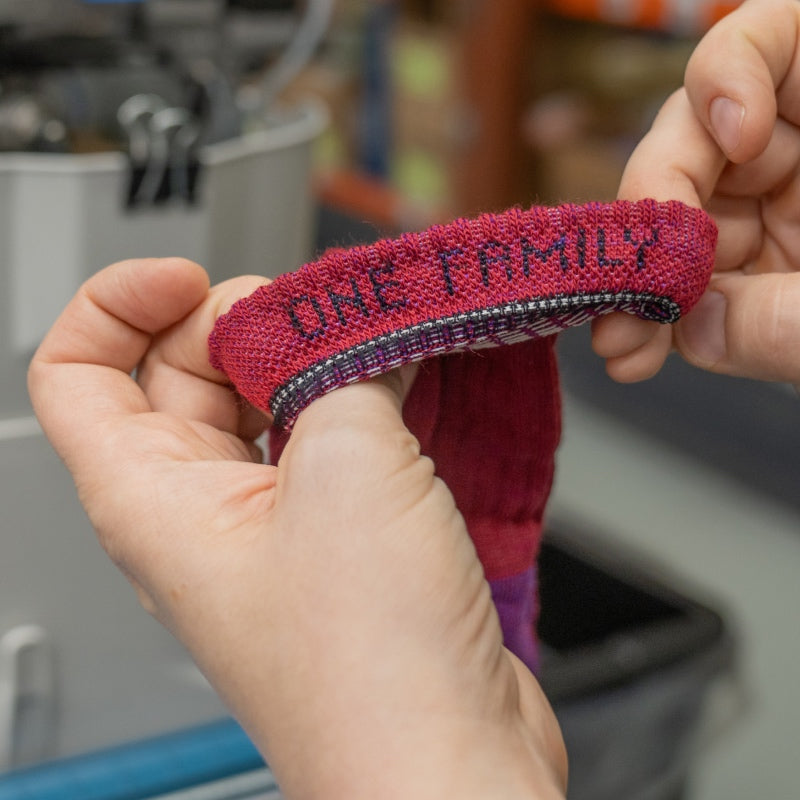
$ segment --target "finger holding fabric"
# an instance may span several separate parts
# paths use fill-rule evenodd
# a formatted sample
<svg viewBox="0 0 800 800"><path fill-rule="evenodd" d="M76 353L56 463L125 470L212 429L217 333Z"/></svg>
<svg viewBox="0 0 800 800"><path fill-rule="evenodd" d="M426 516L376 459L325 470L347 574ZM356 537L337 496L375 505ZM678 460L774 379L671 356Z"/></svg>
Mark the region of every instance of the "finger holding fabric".
<svg viewBox="0 0 800 800"><path fill-rule="evenodd" d="M634 151L623 174L619 195L624 199L651 197L658 199L676 198L690 206L699 207L707 206L725 162L715 142L697 119L684 91L680 90L671 96L660 111L651 129ZM657 373L672 348L672 333L670 328L616 314L594 321L592 330L594 350L607 361L608 375L621 382L630 382L646 379Z"/></svg>
<svg viewBox="0 0 800 800"><path fill-rule="evenodd" d="M30 395L43 428L72 473L80 495L98 529L103 544L128 574L144 580L159 561L153 554L171 541L161 535L165 530L181 530L194 514L199 522L209 510L201 505L226 505L231 487L253 468L246 443L232 434L239 405L216 372L203 365L202 343L192 352L191 340L185 345L186 369L158 370L140 384L131 375L159 361L159 350L204 315L213 323L214 296L208 293L208 275L197 265L181 259L123 261L98 273L83 286L51 330L34 357L29 372ZM174 485L175 496L168 501L153 496L154 472ZM174 406L186 405L186 395L194 395L191 414L174 413L163 398L171 393ZM202 474L193 464L215 461L224 481ZM228 288L236 294L252 290L257 284L247 278ZM198 499L181 509L182 501L196 493ZM140 514L149 520L138 528Z"/></svg>
<svg viewBox="0 0 800 800"><path fill-rule="evenodd" d="M291 442L277 468L253 462L249 437L269 422L221 385L225 378L207 366L207 336L216 316L259 284L259 279L238 279L209 291L205 273L190 261L129 261L100 272L85 285L47 336L30 367L30 391L42 426L73 473L81 498L105 548L137 587L145 606L180 638L268 758L288 797L486 796L501 788L507 797L563 798L565 755L556 722L533 677L503 648L498 621L474 550L451 497L403 424L399 407L408 382L396 375L342 389L318 400L299 416Z"/></svg>
<svg viewBox="0 0 800 800"><path fill-rule="evenodd" d="M794 312L800 299L796 213L800 191L797 174L800 161L800 48L799 44L800 6L792 0L750 0L712 29L700 43L687 67L685 88L669 100L626 167L619 193L625 197L638 197L645 193L677 198L707 207L720 227L715 280L696 308L675 326L675 344L687 361L716 372L799 383L800 371L797 357L800 325ZM667 339L657 344L652 333L635 321L608 319L598 321L594 334L595 350L608 360L608 373L620 380L638 380L658 371L670 347Z"/></svg>

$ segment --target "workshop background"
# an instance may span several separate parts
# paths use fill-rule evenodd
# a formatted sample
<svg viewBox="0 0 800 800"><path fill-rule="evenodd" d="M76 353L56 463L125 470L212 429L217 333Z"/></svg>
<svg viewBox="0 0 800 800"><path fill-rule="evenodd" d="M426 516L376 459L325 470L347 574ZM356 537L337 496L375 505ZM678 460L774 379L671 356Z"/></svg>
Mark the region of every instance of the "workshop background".
<svg viewBox="0 0 800 800"><path fill-rule="evenodd" d="M45 331L83 280L110 262L136 256L183 255L203 263L215 282L246 271L274 276L295 268L330 244L349 245L508 205L613 199L624 162L663 100L680 85L686 61L701 33L736 4L707 0L129 0L0 0L0 729L0 798L278 798L270 773L180 646L139 607L134 594L97 546L70 479L33 419L25 387L26 365ZM710 800L797 796L798 636L796 575L800 572L800 401L790 387L706 375L672 359L658 377L639 386L615 386L590 350L587 329L562 334L559 344L565 404L564 431L542 565L543 682L562 721L572 755L571 800Z"/></svg>

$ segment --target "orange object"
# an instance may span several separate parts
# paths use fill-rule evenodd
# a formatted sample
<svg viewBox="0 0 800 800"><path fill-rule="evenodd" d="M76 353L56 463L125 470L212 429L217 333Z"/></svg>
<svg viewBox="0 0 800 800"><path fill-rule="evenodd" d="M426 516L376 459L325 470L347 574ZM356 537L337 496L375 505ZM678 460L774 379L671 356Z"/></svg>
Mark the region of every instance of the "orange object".
<svg viewBox="0 0 800 800"><path fill-rule="evenodd" d="M451 216L446 209L418 207L390 184L358 170L338 169L322 171L315 176L314 193L318 201L353 217L370 223L386 233L423 228L438 222L444 222Z"/></svg>
<svg viewBox="0 0 800 800"><path fill-rule="evenodd" d="M368 221L382 228L395 229L401 216L402 198L387 184L361 172L345 170L326 171L315 178L315 194L320 201L343 212Z"/></svg>
<svg viewBox="0 0 800 800"><path fill-rule="evenodd" d="M684 33L702 33L741 3L736 0L697 0L690 4L676 0L613 0L545 0L547 7L556 13L575 18L598 21L626 26L673 31Z"/></svg>

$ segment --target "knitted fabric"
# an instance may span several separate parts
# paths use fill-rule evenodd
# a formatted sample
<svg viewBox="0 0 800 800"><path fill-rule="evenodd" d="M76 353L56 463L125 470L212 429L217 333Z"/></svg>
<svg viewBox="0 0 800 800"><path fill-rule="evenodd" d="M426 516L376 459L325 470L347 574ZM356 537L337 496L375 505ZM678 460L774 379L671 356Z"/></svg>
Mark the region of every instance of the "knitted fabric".
<svg viewBox="0 0 800 800"><path fill-rule="evenodd" d="M517 210L457 222L365 247L335 251L241 300L218 321L210 339L211 362L226 373L238 391L253 404L274 414L277 425L271 432L271 457L276 464L295 418L304 407L326 391L425 358L403 409L405 422L453 494L484 569L499 616L505 644L535 671L539 663L535 627L538 606L536 562L561 426L560 395L552 333L613 310L629 311L644 318L671 323L694 304L707 284L713 263L716 229L704 212L674 203L643 202Z"/></svg>
<svg viewBox="0 0 800 800"><path fill-rule="evenodd" d="M544 512L553 481L555 454L561 431L560 392L554 349L555 337L532 339L509 347L486 348L478 353L454 353L422 364L404 407L404 421L420 442L421 451L433 460L437 473L451 491L476 548L498 612L505 644L534 671L539 667L535 628L537 614L535 565L541 539Z"/></svg>
<svg viewBox="0 0 800 800"><path fill-rule="evenodd" d="M503 578L522 573L532 565L537 554L544 510L552 486L555 456L561 429L560 393L554 348L554 336L468 354L462 353L448 355L422 365L404 406L404 421L420 443L421 451L433 459L437 475L445 482L465 520L488 579Z"/></svg>
<svg viewBox="0 0 800 800"><path fill-rule="evenodd" d="M532 566L523 572L513 576L489 580L492 598L498 613L504 640L504 645L522 660L534 674L538 674L540 663L538 643L536 635L536 621L538 617L538 579L536 567Z"/></svg>
<svg viewBox="0 0 800 800"><path fill-rule="evenodd" d="M217 322L209 340L212 365L226 373L241 394L255 406L272 411L277 425L290 427L302 408L327 391L389 370L401 364L458 349L509 343L548 335L617 309L662 322L673 322L693 305L705 289L712 267L717 228L704 212L675 202L645 201L519 209L467 219L349 250L333 250L294 273L284 275L239 302Z"/></svg>

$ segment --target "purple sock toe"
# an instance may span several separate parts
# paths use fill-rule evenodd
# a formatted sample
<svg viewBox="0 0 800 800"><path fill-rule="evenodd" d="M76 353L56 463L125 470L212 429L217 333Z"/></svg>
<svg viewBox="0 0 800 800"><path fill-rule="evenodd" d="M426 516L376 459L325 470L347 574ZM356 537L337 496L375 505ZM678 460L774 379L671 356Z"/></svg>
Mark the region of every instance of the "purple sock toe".
<svg viewBox="0 0 800 800"><path fill-rule="evenodd" d="M537 569L533 566L524 572L513 576L491 580L490 585L492 596L498 612L503 633L505 646L521 659L536 674L539 666L538 646L535 631L535 623L537 615Z"/></svg>

